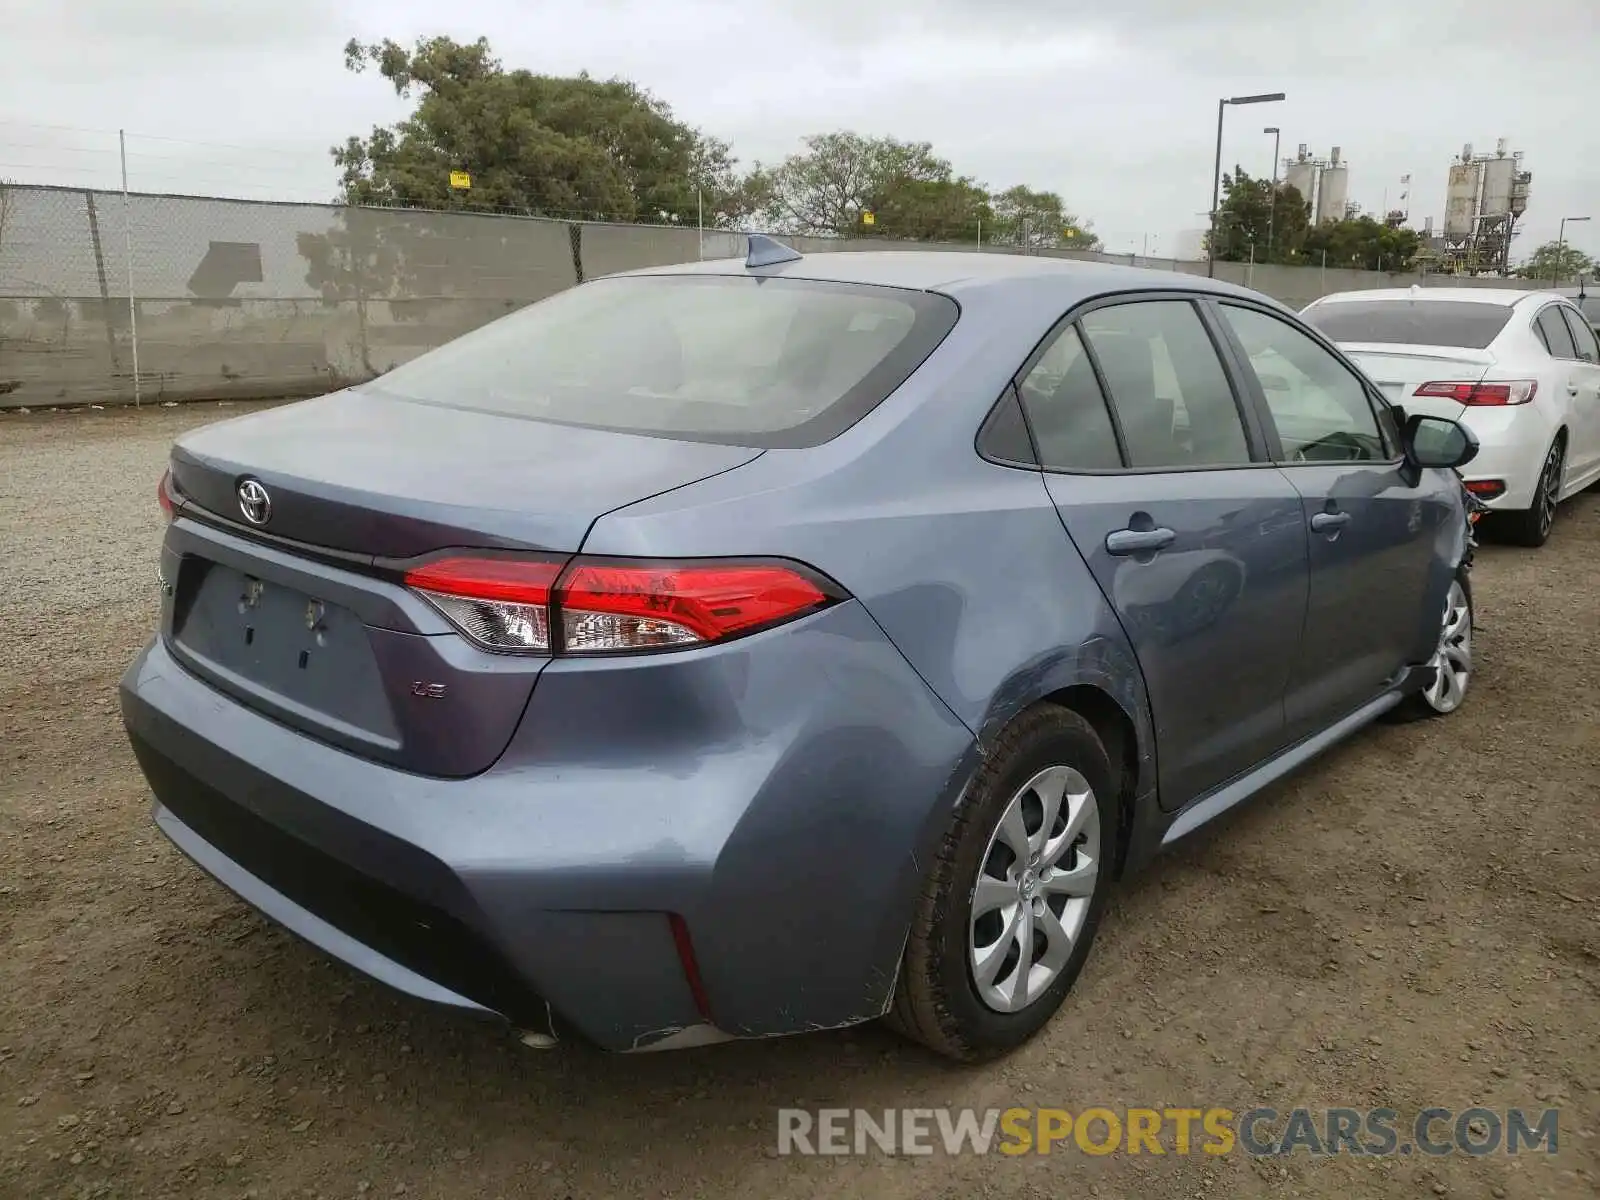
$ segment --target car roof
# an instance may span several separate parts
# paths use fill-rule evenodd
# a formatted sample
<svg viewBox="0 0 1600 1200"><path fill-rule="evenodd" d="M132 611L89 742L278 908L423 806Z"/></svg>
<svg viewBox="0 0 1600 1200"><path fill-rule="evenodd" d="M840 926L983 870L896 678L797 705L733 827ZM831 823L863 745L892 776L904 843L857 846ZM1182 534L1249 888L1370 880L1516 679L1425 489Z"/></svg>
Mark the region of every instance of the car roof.
<svg viewBox="0 0 1600 1200"><path fill-rule="evenodd" d="M1272 301L1260 293L1205 276L1092 261L994 251L988 252L929 251L909 249L894 251L827 251L766 267L747 269L742 259L727 259L629 270L611 277L686 274L778 276L826 282L853 283L942 292L960 300L990 292L1011 292L1021 283L1031 295L1068 305L1089 296L1120 291L1181 289Z"/></svg>
<svg viewBox="0 0 1600 1200"><path fill-rule="evenodd" d="M1397 301L1424 299L1431 301L1488 303L1512 307L1523 301L1538 298L1560 298L1559 292L1548 290L1529 290L1483 287L1457 287L1445 286L1429 287L1414 285L1412 287L1362 290L1331 293L1315 301L1317 305L1355 301Z"/></svg>

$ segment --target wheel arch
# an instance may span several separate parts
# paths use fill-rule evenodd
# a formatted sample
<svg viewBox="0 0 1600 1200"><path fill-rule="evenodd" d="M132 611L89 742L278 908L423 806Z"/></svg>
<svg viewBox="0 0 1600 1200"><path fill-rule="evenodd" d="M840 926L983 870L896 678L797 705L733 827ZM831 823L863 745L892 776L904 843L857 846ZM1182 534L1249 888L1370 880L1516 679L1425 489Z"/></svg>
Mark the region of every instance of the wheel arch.
<svg viewBox="0 0 1600 1200"><path fill-rule="evenodd" d="M1117 833L1115 847L1114 872L1120 878L1127 858L1135 808L1140 792L1141 745L1137 725L1120 703L1101 687L1088 683L1078 683L1060 689L1041 698L1038 704L1059 707L1076 713L1091 725L1105 749L1117 781Z"/></svg>
<svg viewBox="0 0 1600 1200"><path fill-rule="evenodd" d="M1551 449L1559 443L1565 450L1570 444L1569 422L1566 413L1557 419L1557 423L1550 442ZM1540 459L1540 467L1542 468L1544 459Z"/></svg>
<svg viewBox="0 0 1600 1200"><path fill-rule="evenodd" d="M1542 470L1545 460L1551 450L1559 445L1565 453L1570 447L1570 424L1568 412L1564 412L1557 417L1554 430L1545 452L1545 457L1541 457L1538 468ZM1564 472L1566 464L1562 464Z"/></svg>
<svg viewBox="0 0 1600 1200"><path fill-rule="evenodd" d="M1118 775L1118 830L1114 871L1119 877L1131 860L1143 857L1133 843L1145 822L1139 818L1141 806L1157 807L1157 744L1152 713L1140 665L1116 617L1102 599L1095 631L1081 642L1062 647L1016 668L989 697L983 720L977 723L976 752L985 757L1002 732L1024 713L1044 703L1070 709L1088 721L1101 740Z"/></svg>

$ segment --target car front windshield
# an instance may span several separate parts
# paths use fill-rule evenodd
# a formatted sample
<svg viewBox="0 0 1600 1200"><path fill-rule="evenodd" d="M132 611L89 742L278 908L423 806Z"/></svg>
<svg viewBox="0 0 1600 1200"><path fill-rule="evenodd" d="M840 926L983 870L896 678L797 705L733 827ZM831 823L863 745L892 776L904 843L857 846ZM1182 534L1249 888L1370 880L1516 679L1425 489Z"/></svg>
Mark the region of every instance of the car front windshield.
<svg viewBox="0 0 1600 1200"><path fill-rule="evenodd" d="M384 394L478 411L659 436L770 446L815 445L847 427L898 387L948 332L959 310L946 296L909 290L769 277L684 274L604 279L570 289L484 326L387 373L368 386Z"/></svg>

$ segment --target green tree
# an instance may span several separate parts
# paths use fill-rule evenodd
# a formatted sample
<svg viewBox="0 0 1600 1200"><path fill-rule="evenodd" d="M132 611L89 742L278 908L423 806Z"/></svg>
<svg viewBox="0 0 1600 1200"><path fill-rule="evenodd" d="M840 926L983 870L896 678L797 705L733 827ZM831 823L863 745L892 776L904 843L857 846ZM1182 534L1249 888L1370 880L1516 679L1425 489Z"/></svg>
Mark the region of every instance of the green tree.
<svg viewBox="0 0 1600 1200"><path fill-rule="evenodd" d="M1421 236L1413 229L1396 227L1363 214L1342 221L1325 223L1308 229L1301 259L1306 265L1320 265L1325 260L1327 266L1375 271L1404 272L1411 269L1422 246Z"/></svg>
<svg viewBox="0 0 1600 1200"><path fill-rule="evenodd" d="M890 138L871 138L848 130L805 137L803 152L790 156L770 171L759 172L759 181L752 186L763 193L767 204L763 216L776 227L795 233L829 236L864 232L890 236L906 236L889 227L889 219L879 220L879 209L887 207L899 217L926 227L914 196L896 196L917 184L954 184L952 165L934 155L930 143L909 143ZM948 191L924 190L920 199L936 208L953 200ZM865 213L873 214L870 227L862 220Z"/></svg>
<svg viewBox="0 0 1600 1200"><path fill-rule="evenodd" d="M892 179L870 204L875 223L860 229L861 234L924 241L975 242L984 229L992 226L993 214L987 189L968 178L938 180L916 179Z"/></svg>
<svg viewBox="0 0 1600 1200"><path fill-rule="evenodd" d="M1522 278L1551 281L1557 283L1583 275L1589 275L1595 271L1595 262L1588 256L1570 245L1565 245L1558 241L1550 241L1536 248L1525 263L1514 272Z"/></svg>
<svg viewBox="0 0 1600 1200"><path fill-rule="evenodd" d="M353 40L345 47L346 66L357 73L373 66L402 98L418 97L412 114L393 127L375 127L367 138L352 137L331 152L342 173L342 198L349 203L442 208L505 209L537 214L694 223L702 203L709 222L719 213L731 224L744 215L745 187L726 143L679 122L666 104L629 81L541 75L524 70L506 70L485 39L462 45L447 37L421 38L410 51L391 40L365 45ZM469 190L451 190L451 171L466 171L472 180Z"/></svg>
<svg viewBox="0 0 1600 1200"><path fill-rule="evenodd" d="M1099 247L1089 225L1066 211L1060 195L1019 186L997 194L970 177L956 175L951 164L936 154L930 143L871 137L847 130L808 136L802 150L770 170L759 170L744 185L754 207L775 228L795 233L828 236L861 236L976 243L981 232L983 244L1041 247L1069 246L1089 250Z"/></svg>
<svg viewBox="0 0 1600 1200"><path fill-rule="evenodd" d="M1388 220L1381 221L1353 209L1345 219L1314 225L1310 223L1310 207L1298 190L1282 183L1274 190L1271 180L1252 178L1238 167L1224 178L1214 234L1217 259L1224 261L1254 261L1318 266L1325 260L1328 266L1397 272L1409 270L1423 245L1417 232Z"/></svg>
<svg viewBox="0 0 1600 1200"><path fill-rule="evenodd" d="M1100 248L1100 240L1092 231L1092 222L1082 220L1068 211L1061 196L1057 193L1031 189L1023 184L993 194L994 221L984 239L987 244L1024 247L1031 249L1059 248L1094 252Z"/></svg>
<svg viewBox="0 0 1600 1200"><path fill-rule="evenodd" d="M1256 262L1298 263L1302 261L1309 222L1309 206L1297 188L1281 183L1274 192L1272 180L1251 177L1237 166L1232 174L1224 174L1216 225L1217 259L1224 261L1246 261L1253 257Z"/></svg>

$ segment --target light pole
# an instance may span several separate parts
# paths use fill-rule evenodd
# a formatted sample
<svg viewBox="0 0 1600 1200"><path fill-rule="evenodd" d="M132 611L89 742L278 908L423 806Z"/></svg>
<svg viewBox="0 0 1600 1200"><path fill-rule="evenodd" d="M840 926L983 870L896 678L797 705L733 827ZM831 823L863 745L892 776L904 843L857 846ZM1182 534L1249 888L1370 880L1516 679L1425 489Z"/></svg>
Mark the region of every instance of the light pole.
<svg viewBox="0 0 1600 1200"><path fill-rule="evenodd" d="M1213 199L1210 211L1211 219L1208 243L1208 276L1214 276L1216 229L1216 216L1220 200L1220 175L1224 118L1226 107L1230 105L1242 105L1283 101L1287 95L1281 92L1219 99L1214 167Z"/></svg>
<svg viewBox="0 0 1600 1200"><path fill-rule="evenodd" d="M1270 263L1273 243L1273 235L1277 194L1277 176L1279 165L1280 139L1281 134L1279 127L1264 127L1263 132L1273 134L1274 144L1271 191L1269 197L1269 216L1267 234L1267 245L1266 260Z"/></svg>
<svg viewBox="0 0 1600 1200"><path fill-rule="evenodd" d="M1561 266L1563 259L1565 244L1564 231L1566 222L1585 222L1591 220L1589 216L1562 217L1559 228L1558 247L1556 258L1552 268L1552 284L1559 287Z"/></svg>

